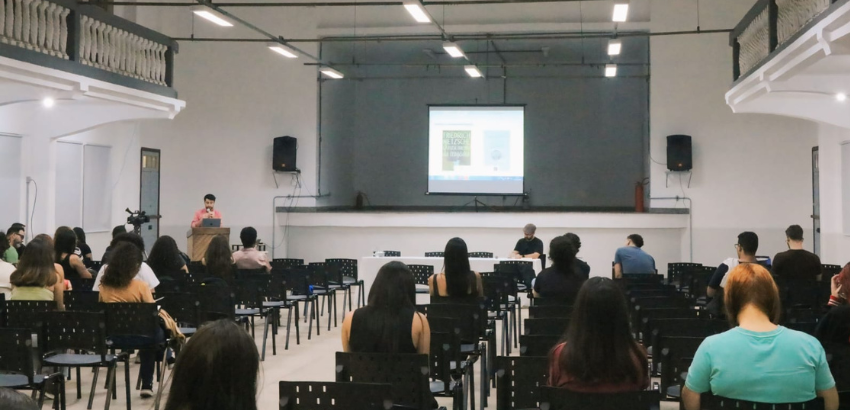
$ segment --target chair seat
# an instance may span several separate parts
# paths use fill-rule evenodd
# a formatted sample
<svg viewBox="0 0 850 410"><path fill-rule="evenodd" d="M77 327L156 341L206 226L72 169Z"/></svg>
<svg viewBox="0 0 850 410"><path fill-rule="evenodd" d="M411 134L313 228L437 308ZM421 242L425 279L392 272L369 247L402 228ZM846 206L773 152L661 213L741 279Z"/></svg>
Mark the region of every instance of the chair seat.
<svg viewBox="0 0 850 410"><path fill-rule="evenodd" d="M461 353L465 353L467 354L472 353L476 353L478 345L476 344L461 344Z"/></svg>
<svg viewBox="0 0 850 410"><path fill-rule="evenodd" d="M197 328L191 327L180 327L179 330L183 335L187 337L192 337L190 336L194 335L197 330Z"/></svg>
<svg viewBox="0 0 850 410"><path fill-rule="evenodd" d="M668 387L666 392L668 396L679 398L681 394L681 390L679 385L674 385L676 386L670 386Z"/></svg>
<svg viewBox="0 0 850 410"><path fill-rule="evenodd" d="M358 284L359 282L353 278L349 277L343 277L343 283L347 285L349 285Z"/></svg>
<svg viewBox="0 0 850 410"><path fill-rule="evenodd" d="M91 366L103 363L100 355L90 354L55 354L57 355L50 356L44 359L43 364L53 366L66 366L70 367L85 366ZM109 362L115 360L115 355L108 354L104 356L105 362Z"/></svg>
<svg viewBox="0 0 850 410"><path fill-rule="evenodd" d="M283 301L267 301L263 302L263 307L269 307L273 308L278 307L283 307L287 306L287 303Z"/></svg>
<svg viewBox="0 0 850 410"><path fill-rule="evenodd" d="M418 284L415 285L416 293L422 294L423 293L429 293L430 291L430 289L428 285Z"/></svg>
<svg viewBox="0 0 850 410"><path fill-rule="evenodd" d="M287 297L289 298L288 299L296 301L301 301L305 300L309 298L309 296L303 295L291 295Z"/></svg>
<svg viewBox="0 0 850 410"><path fill-rule="evenodd" d="M30 386L30 385L27 375L12 374L0 374L0 387L10 388L14 389L17 388L21 388ZM41 384L44 380L46 376L39 374L35 374L33 378L33 384L36 385Z"/></svg>
<svg viewBox="0 0 850 410"><path fill-rule="evenodd" d="M235 315L238 316L247 316L256 315L260 313L260 309L235 309Z"/></svg>

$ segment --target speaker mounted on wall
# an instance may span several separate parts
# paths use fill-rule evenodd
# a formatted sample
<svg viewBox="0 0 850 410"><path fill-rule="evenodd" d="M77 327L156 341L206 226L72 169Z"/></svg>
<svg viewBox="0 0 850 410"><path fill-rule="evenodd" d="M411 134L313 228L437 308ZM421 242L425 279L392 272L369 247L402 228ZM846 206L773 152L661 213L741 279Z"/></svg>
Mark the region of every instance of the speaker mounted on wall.
<svg viewBox="0 0 850 410"><path fill-rule="evenodd" d="M296 165L297 149L297 139L289 136L283 136L281 137L274 138L273 149L273 170L277 171L292 172L297 171Z"/></svg>
<svg viewBox="0 0 850 410"><path fill-rule="evenodd" d="M685 135L671 135L667 137L667 166L670 171L688 171L692 169L692 140L691 136Z"/></svg>

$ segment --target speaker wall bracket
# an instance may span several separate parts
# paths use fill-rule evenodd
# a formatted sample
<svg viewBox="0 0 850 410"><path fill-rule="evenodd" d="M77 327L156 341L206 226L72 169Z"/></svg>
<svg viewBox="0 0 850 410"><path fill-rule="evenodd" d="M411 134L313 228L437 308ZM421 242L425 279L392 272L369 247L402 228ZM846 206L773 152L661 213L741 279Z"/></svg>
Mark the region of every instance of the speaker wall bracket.
<svg viewBox="0 0 850 410"><path fill-rule="evenodd" d="M688 176L687 184L687 188L690 188L692 176L692 172L689 170L687 171L666 171L665 183L665 187L669 188L669 176L672 174L677 174L681 176L681 175L686 173Z"/></svg>

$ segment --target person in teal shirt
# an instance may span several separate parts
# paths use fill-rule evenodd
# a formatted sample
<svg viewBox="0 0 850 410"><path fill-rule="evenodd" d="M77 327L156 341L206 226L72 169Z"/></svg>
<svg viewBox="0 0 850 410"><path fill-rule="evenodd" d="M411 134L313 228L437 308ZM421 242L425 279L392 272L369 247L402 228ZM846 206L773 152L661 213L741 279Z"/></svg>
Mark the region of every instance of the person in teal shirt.
<svg viewBox="0 0 850 410"><path fill-rule="evenodd" d="M700 410L700 393L710 392L717 396L762 403L797 403L823 396L826 410L838 410L838 394L821 345L814 337L775 324L780 315L780 305L777 287L768 271L762 266L755 264L740 264L730 272L724 292L725 306L727 316L734 328L724 333L706 338L697 351L690 367L682 394L682 399L687 410Z"/></svg>

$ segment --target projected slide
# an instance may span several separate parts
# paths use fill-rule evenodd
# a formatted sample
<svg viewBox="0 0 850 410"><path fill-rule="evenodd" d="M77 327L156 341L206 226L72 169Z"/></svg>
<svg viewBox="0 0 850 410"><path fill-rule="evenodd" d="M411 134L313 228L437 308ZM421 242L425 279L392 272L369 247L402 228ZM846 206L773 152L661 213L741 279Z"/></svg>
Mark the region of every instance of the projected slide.
<svg viewBox="0 0 850 410"><path fill-rule="evenodd" d="M429 106L429 154L428 193L481 194L523 194L524 106L471 106L467 107Z"/></svg>

